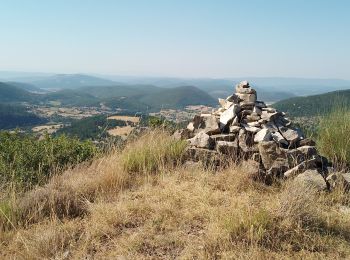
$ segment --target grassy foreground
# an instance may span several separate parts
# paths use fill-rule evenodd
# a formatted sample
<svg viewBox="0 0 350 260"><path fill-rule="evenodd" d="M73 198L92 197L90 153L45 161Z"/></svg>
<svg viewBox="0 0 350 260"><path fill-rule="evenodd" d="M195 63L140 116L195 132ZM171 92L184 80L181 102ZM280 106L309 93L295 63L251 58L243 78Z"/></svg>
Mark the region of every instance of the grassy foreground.
<svg viewBox="0 0 350 260"><path fill-rule="evenodd" d="M254 170L244 166L233 166L215 173L207 171L198 166L184 167L179 162L185 147L183 143L171 140L165 133L155 132L129 144L123 152L117 152L96 160L90 165L82 165L52 178L48 184L19 195L13 195L6 205L1 207L0 258L7 259L116 259L194 259L283 259L287 258L318 259L350 258L350 196L345 194L340 190L330 194L304 189L290 182L267 187L249 179Z"/></svg>

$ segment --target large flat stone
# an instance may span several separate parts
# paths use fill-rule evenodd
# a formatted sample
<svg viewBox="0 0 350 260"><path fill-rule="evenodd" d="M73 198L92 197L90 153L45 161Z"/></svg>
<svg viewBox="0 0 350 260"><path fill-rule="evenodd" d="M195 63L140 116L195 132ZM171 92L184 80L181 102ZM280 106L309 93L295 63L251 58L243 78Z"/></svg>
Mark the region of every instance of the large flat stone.
<svg viewBox="0 0 350 260"><path fill-rule="evenodd" d="M240 109L239 105L234 104L228 109L221 114L220 119L220 124L221 128L226 127L236 116L236 115Z"/></svg>
<svg viewBox="0 0 350 260"><path fill-rule="evenodd" d="M201 132L194 136L193 138L189 139L189 141L191 145L196 147L199 148L213 149L215 145L215 142L210 136L203 132Z"/></svg>
<svg viewBox="0 0 350 260"><path fill-rule="evenodd" d="M318 190L318 191L322 191L327 190L327 186L326 182L321 174L316 170L308 170L298 175L294 180L294 182L298 183L298 184L306 187L307 188L314 188Z"/></svg>
<svg viewBox="0 0 350 260"><path fill-rule="evenodd" d="M270 130L265 128L263 130L262 128L259 132L258 131L254 137L254 142L258 143L264 141L270 141L272 140L272 136Z"/></svg>
<svg viewBox="0 0 350 260"><path fill-rule="evenodd" d="M218 141L216 145L217 150L219 153L229 155L232 159L232 156L236 158L239 152L239 149L237 140L236 140L232 142L222 141Z"/></svg>
<svg viewBox="0 0 350 260"><path fill-rule="evenodd" d="M214 141L218 142L216 141L226 141L231 142L235 140L237 135L233 133L228 133L230 134L220 134L212 135L211 137Z"/></svg>

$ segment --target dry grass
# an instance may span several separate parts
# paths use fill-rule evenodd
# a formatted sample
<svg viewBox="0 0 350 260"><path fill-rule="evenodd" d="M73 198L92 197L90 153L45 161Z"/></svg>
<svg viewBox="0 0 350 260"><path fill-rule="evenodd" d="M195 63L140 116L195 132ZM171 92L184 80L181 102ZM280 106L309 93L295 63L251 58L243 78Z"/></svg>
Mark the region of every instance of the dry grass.
<svg viewBox="0 0 350 260"><path fill-rule="evenodd" d="M129 161L125 159L133 153L141 153L138 149L145 151L174 142L164 135L157 139L157 145L150 146L155 139L150 135L132 144L121 154L115 154L95 162L92 166L82 166L53 179L47 186L39 188L18 199L19 210L23 213L15 227L0 232L0 253L2 258L37 259L117 259L122 256L129 259L275 259L298 258L302 259L339 258L350 258L350 214L338 208L349 206L349 196L341 192L329 194L304 189L291 183L268 187L251 179L247 168L231 167L214 174L199 168L185 168L168 163L168 154L159 152L155 158L140 157L141 165L153 164L154 160L161 163L162 167L154 168L148 173L148 167L132 167L132 171L128 170Z"/></svg>
<svg viewBox="0 0 350 260"><path fill-rule="evenodd" d="M117 115L113 115L115 116L111 116L106 119L111 120L118 120L130 122L135 123L139 123L140 121L140 117L133 116Z"/></svg>
<svg viewBox="0 0 350 260"><path fill-rule="evenodd" d="M134 128L135 127L130 126L126 126L124 127L118 127L111 129L107 130L108 134L112 135L113 136L121 136L126 137L131 133Z"/></svg>

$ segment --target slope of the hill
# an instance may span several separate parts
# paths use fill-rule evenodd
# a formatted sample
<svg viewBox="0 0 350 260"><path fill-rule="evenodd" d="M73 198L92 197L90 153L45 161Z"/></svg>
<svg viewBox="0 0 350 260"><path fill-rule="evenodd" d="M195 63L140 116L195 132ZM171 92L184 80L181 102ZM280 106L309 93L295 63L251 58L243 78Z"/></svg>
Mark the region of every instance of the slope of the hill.
<svg viewBox="0 0 350 260"><path fill-rule="evenodd" d="M349 195L332 193L318 193L313 189L288 183L268 187L248 177L257 169L233 165L214 174L198 166L186 167L174 163L180 157L184 147L163 133L155 132L128 144L125 150L97 159L90 165L81 165L58 176L53 177L48 184L17 196L11 196L9 200L1 204L0 256L4 259L283 259L346 259L350 257L350 234Z"/></svg>
<svg viewBox="0 0 350 260"><path fill-rule="evenodd" d="M346 107L350 107L350 89L348 90L343 90L331 92L323 94L304 97L296 97L284 100L278 102L273 105L278 110L287 112L291 116L299 117L302 116L310 116L323 115L329 112L334 108L339 106Z"/></svg>
<svg viewBox="0 0 350 260"><path fill-rule="evenodd" d="M17 87L18 88L31 92L37 93L41 93L45 92L41 89L31 84L19 82L12 81L8 81L7 83L6 81L6 84Z"/></svg>
<svg viewBox="0 0 350 260"><path fill-rule="evenodd" d="M182 108L188 105L203 105L216 106L217 102L215 99L205 92L195 87L189 86L185 86L179 87L169 89L165 89L156 93L142 97L140 101L152 107L163 108Z"/></svg>
<svg viewBox="0 0 350 260"><path fill-rule="evenodd" d="M59 74L51 76L28 82L39 88L47 89L51 88L58 89L72 89L79 88L85 86L109 86L114 85L117 83L112 81L105 79L100 78L82 74Z"/></svg>
<svg viewBox="0 0 350 260"><path fill-rule="evenodd" d="M24 127L31 126L44 123L48 121L47 120L27 111L24 107L17 105L0 104L0 129L12 129L18 127Z"/></svg>
<svg viewBox="0 0 350 260"><path fill-rule="evenodd" d="M66 106L64 105L73 106L86 106L93 105L98 106L99 102L99 99L90 94L79 91L68 89L63 89L65 90L60 90L55 92L47 93L46 95L42 95L38 100L40 100L43 102L48 102L52 101L59 102L61 105Z"/></svg>
<svg viewBox="0 0 350 260"><path fill-rule="evenodd" d="M18 87L14 86L4 83L0 82L0 102L15 102L32 101L35 96L35 95L29 92Z"/></svg>
<svg viewBox="0 0 350 260"><path fill-rule="evenodd" d="M164 89L150 85L131 85L123 84L125 85L103 86L96 86L84 87L77 89L82 92L87 93L96 97L99 98L107 99L113 97L133 97L137 98L145 95L149 95L160 91Z"/></svg>

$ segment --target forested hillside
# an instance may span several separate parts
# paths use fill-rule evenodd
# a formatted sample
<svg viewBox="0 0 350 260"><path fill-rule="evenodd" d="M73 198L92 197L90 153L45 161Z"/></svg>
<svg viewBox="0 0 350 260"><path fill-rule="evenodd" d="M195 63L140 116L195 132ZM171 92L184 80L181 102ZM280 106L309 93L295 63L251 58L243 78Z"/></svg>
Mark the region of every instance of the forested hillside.
<svg viewBox="0 0 350 260"><path fill-rule="evenodd" d="M329 113L333 108L340 107L350 107L350 89L348 90L344 90L331 92L323 94L304 97L297 97L284 100L278 102L273 105L276 109L287 112L291 116L299 117L302 116L310 116L323 115Z"/></svg>
<svg viewBox="0 0 350 260"><path fill-rule="evenodd" d="M0 102L18 102L29 101L33 101L35 95L29 92L18 87L14 86L4 83L0 82Z"/></svg>
<svg viewBox="0 0 350 260"><path fill-rule="evenodd" d="M31 126L44 123L47 122L47 119L42 118L32 113L26 111L24 107L16 105L0 104L0 129L12 129L18 127L22 127Z"/></svg>

